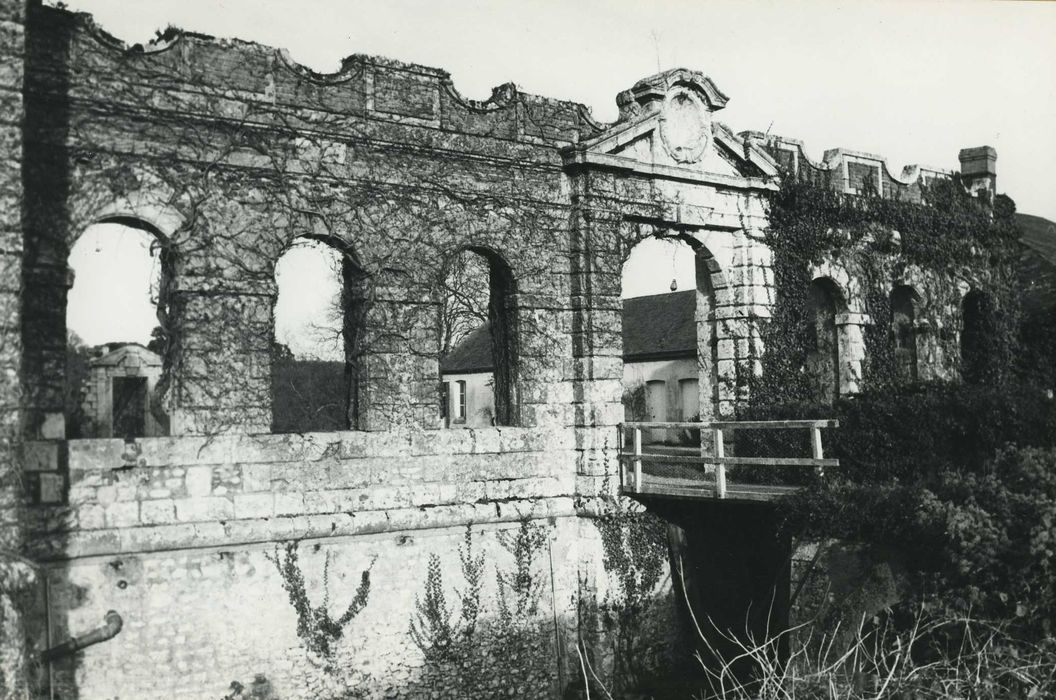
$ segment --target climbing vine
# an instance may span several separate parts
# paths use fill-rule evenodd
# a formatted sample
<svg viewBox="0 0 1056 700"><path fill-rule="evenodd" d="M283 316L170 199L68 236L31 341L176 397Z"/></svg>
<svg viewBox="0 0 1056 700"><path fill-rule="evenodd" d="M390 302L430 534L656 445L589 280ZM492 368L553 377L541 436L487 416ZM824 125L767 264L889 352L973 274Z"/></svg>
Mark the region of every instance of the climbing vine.
<svg viewBox="0 0 1056 700"><path fill-rule="evenodd" d="M991 202L971 197L956 177L924 188L921 202L866 196L853 197L788 178L773 197L766 241L772 251L776 295L771 322L764 332L763 375L754 380L750 406L742 413L752 418L838 418L841 428L826 439L827 456L838 457L841 465L779 505L789 536L861 542L894 554L909 575L905 600L1014 622L1021 631L1048 636L1056 626L1052 590L1046 582L1053 565L1053 539L1050 466L1056 458L1056 405L1034 386L1018 383L1029 376L1017 365L1020 337L1016 268L1019 233L1011 200L998 196ZM864 356L859 394L821 404L805 369L814 339L810 289L817 268L841 268L861 286L854 290L858 310L872 318L863 328ZM922 305L927 331L936 334L947 364L959 357L962 382L908 382L898 372L890 290L912 277L926 287ZM745 438L736 449L758 448Z"/></svg>
<svg viewBox="0 0 1056 700"><path fill-rule="evenodd" d="M787 177L770 201L770 226L764 237L773 254L773 270L776 295L771 321L764 331L763 376L752 379L754 406L813 401L814 397L804 366L813 343L809 297L814 269L828 262L843 266L861 285L862 310L871 320L864 329L865 357L862 380L863 388L890 385L898 380L891 323L890 288L915 269L935 282L935 288L951 293L959 282L984 289L991 302L989 321L996 327L987 335L989 363L979 374L979 381L999 380L1012 364L1016 339L1017 314L1014 263L1018 255L1018 230L1014 216L1014 205L1008 197L996 196L992 206L968 195L958 177L936 181L923 188L922 202L868 195L849 195ZM949 320L943 330L936 329L942 341L950 341ZM938 308L924 310L938 315Z"/></svg>
<svg viewBox="0 0 1056 700"><path fill-rule="evenodd" d="M284 546L284 556L277 551L273 560L282 579L282 585L297 616L297 633L305 647L314 657L322 661L325 671L334 672L335 645L342 637L347 626L366 607L371 587L370 572L373 562L361 574L360 583L351 601L339 616L333 617L329 610L329 555L325 561L323 575L323 598L317 606L313 604L307 594L304 574L299 562L299 541L291 541Z"/></svg>
<svg viewBox="0 0 1056 700"><path fill-rule="evenodd" d="M604 597L600 602L592 595L580 595L580 652L588 669L584 681L603 697L600 685L595 686L602 678L608 691L627 693L648 692L661 678L671 674L674 655L666 642L656 641L673 637L670 627L662 636L656 630L671 623L671 600L662 594L661 583L669 572L667 526L659 516L623 501L604 497L601 502L602 510L593 521L599 533L602 547L602 563L610 585Z"/></svg>
<svg viewBox="0 0 1056 700"><path fill-rule="evenodd" d="M457 687L461 697L494 697L507 688L545 688L550 686L555 665L551 637L554 633L540 607L542 596L548 582L540 570L540 559L545 555L549 537L549 527L522 516L517 529L496 534L499 545L513 556L512 567L493 566L496 585L494 616L484 617L485 607L482 599L488 562L484 554L477 549L472 527L468 525L459 551L462 586L454 590L455 598L449 602L439 555L430 555L422 593L416 599L416 609L410 620L409 635L426 659L422 685L430 690L440 683Z"/></svg>

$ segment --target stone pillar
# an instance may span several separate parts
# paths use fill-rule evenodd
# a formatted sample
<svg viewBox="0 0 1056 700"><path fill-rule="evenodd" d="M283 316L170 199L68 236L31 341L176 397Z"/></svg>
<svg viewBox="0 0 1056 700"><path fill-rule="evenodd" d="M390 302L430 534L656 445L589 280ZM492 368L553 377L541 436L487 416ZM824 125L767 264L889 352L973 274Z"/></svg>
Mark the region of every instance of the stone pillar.
<svg viewBox="0 0 1056 700"><path fill-rule="evenodd" d="M589 496L598 493L608 477L610 489L618 485L616 470L617 425L623 420L622 393L622 325L620 231L621 216L616 212L588 208L582 204L573 222L570 248L573 399L573 423L576 437L578 493Z"/></svg>
<svg viewBox="0 0 1056 700"><path fill-rule="evenodd" d="M65 313L68 292L74 278L65 263L50 263L25 264L22 270L23 283L21 328L22 348L22 383L24 394L23 428L27 439L64 439L66 435L64 400L67 350Z"/></svg>
<svg viewBox="0 0 1056 700"><path fill-rule="evenodd" d="M358 399L359 405L358 430L383 431L408 426L435 428L440 427L439 372L435 328L437 309L427 290L416 290L409 278L387 282L375 282L363 313L363 343L358 353L360 368Z"/></svg>
<svg viewBox="0 0 1056 700"><path fill-rule="evenodd" d="M33 570L9 554L20 550L23 543L22 516L22 464L21 453L23 402L20 380L23 369L21 336L24 311L20 303L23 245L22 220L22 131L24 115L22 92L24 68L24 3L20 0L0 0L0 100L0 143L3 149L0 153L0 697L18 699L28 697L25 682L25 637L21 610L15 603L17 592L33 581Z"/></svg>
<svg viewBox="0 0 1056 700"><path fill-rule="evenodd" d="M865 357L864 326L871 324L871 319L867 314L851 312L836 314L835 323L837 329L838 351L838 358L839 396L855 394L861 392L862 370Z"/></svg>
<svg viewBox="0 0 1056 700"><path fill-rule="evenodd" d="M174 281L170 299L170 314L169 383L164 400L170 415L170 435L207 435L225 433L266 433L271 431L271 329L275 290L272 282L240 283L237 288L218 290L197 286L202 280L179 278Z"/></svg>
<svg viewBox="0 0 1056 700"><path fill-rule="evenodd" d="M25 190L16 201L21 203L22 225L22 310L21 317L23 410L22 431L29 440L66 438L64 403L66 350L65 299L72 280L67 268L69 228L68 195L71 186L67 145L69 130L69 101L57 98L68 88L68 27L49 26L44 20L47 11L36 3L24 3L17 0L0 0L0 7L13 8L5 12L4 19L18 15L18 21L6 20L3 31L4 48L16 48L21 57L17 77L20 84L24 70L23 101L15 108L4 109L4 114L18 114L21 126L21 184ZM5 70L3 79L16 75ZM5 58L5 68L11 59Z"/></svg>

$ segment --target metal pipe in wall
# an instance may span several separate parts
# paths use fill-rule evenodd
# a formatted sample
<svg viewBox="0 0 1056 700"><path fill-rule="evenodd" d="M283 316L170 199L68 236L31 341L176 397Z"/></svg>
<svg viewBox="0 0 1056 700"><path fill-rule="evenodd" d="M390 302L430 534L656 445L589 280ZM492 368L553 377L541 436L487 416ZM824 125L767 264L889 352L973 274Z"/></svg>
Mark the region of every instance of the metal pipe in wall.
<svg viewBox="0 0 1056 700"><path fill-rule="evenodd" d="M113 639L121 631L123 624L123 618L115 611L109 610L104 617L105 624L77 637L73 637L62 643L44 650L40 654L40 661L47 663L68 656L89 646Z"/></svg>

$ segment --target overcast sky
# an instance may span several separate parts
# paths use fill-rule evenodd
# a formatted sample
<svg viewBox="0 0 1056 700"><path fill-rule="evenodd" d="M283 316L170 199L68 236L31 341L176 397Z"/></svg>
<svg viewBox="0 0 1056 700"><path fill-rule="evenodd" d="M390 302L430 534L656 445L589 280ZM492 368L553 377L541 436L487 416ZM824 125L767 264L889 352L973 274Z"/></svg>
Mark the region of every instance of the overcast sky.
<svg viewBox="0 0 1056 700"><path fill-rule="evenodd" d="M660 69L681 66L704 71L730 97L729 105L716 116L736 131L752 129L803 139L809 156L819 160L827 148L843 147L885 155L895 175L909 162L956 170L960 148L990 144L997 149L998 189L1014 197L1020 210L1056 220L1056 2L776 2L676 0L540 0L513 2L498 0L385 0L381 3L346 0L66 0L69 8L91 12L105 29L130 43L149 41L155 31L171 25L223 37L236 37L288 49L294 59L320 72L336 71L342 57L357 52L444 68L467 98L485 99L492 87L511 80L527 92L582 102L603 122L616 119L615 94ZM666 272L633 289L633 295L666 291L671 280Z"/></svg>

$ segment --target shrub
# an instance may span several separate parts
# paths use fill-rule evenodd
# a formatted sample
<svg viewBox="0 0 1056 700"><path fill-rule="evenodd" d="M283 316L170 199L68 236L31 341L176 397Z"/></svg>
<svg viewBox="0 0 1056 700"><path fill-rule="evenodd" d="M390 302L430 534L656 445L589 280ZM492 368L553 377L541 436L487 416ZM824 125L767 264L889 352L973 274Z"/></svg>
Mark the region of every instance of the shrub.
<svg viewBox="0 0 1056 700"><path fill-rule="evenodd" d="M832 407L804 402L752 408L741 414L746 419L836 418L841 423L839 429L823 431L826 456L839 458L841 467L826 471L826 480L845 479L852 482L890 485L931 482L948 471L979 473L998 450L1008 444L1030 447L1056 447L1056 403L1035 387L1016 385L995 388L955 384L932 383L881 388L837 401ZM737 436L738 455L810 455L806 430L788 431L747 431ZM775 469L737 469L730 478L775 480ZM787 470L776 475L802 484L809 476L809 470Z"/></svg>
<svg viewBox="0 0 1056 700"><path fill-rule="evenodd" d="M971 609L996 619L1009 620L1022 631L1039 637L1056 631L1056 543L1056 403L1034 388L1018 386L993 388L958 385L927 385L875 391L840 401L832 408L841 425L828 439L827 453L840 459L840 468L829 469L822 480L810 475L811 486L781 503L784 525L792 534L818 539L834 538L868 543L897 551L915 581L908 597L963 613ZM825 409L784 406L752 411L755 418L818 415ZM762 452L776 447L746 435L737 448ZM804 448L792 439L780 447L784 450ZM751 475L740 470L738 479Z"/></svg>

